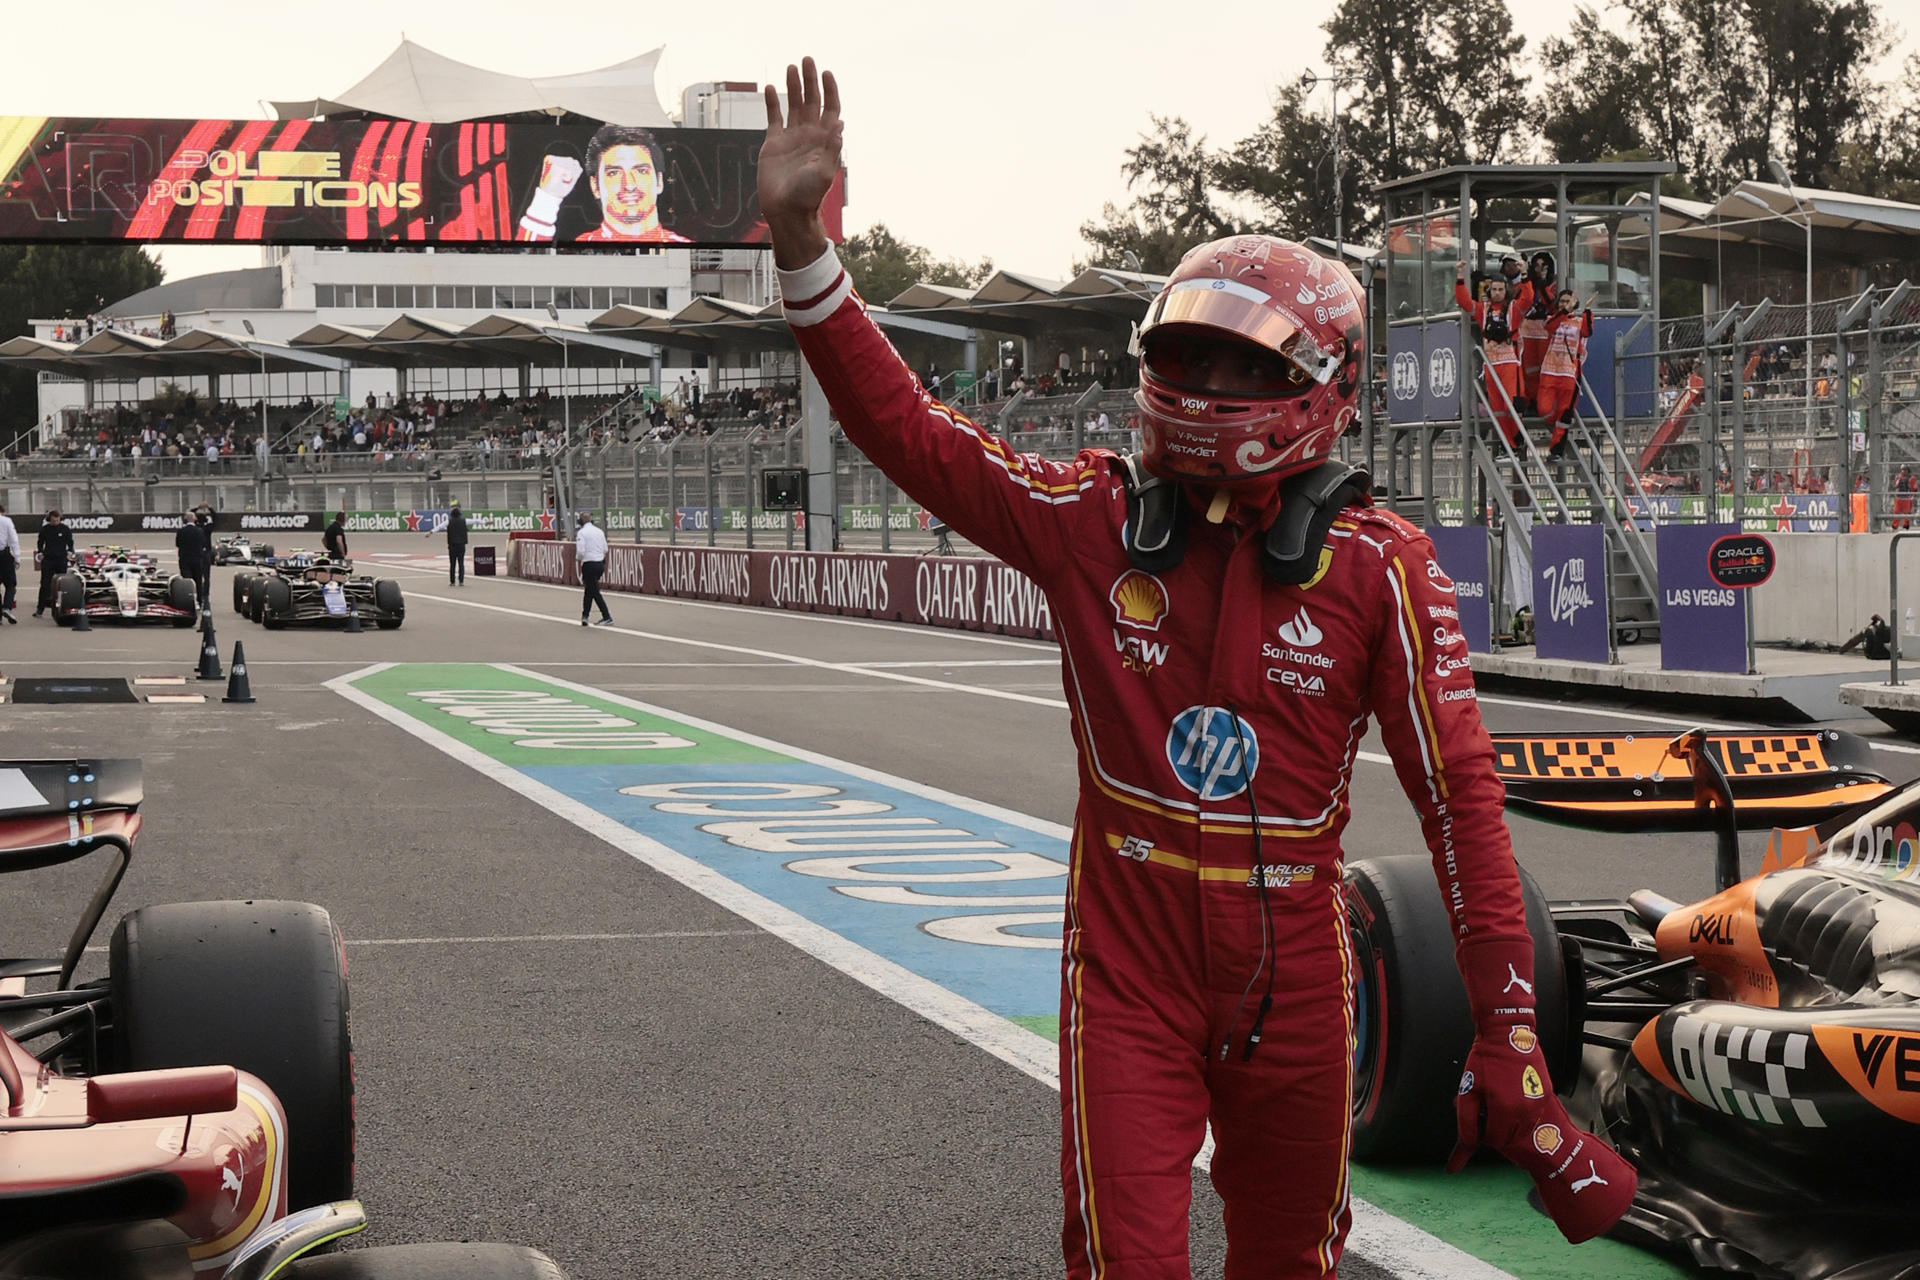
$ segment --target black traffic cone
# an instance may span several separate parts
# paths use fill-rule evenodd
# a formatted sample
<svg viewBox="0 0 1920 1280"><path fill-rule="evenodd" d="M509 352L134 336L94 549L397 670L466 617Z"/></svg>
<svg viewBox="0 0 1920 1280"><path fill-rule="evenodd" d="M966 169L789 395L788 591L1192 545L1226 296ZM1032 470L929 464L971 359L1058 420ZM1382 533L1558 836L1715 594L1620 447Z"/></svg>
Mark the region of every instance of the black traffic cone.
<svg viewBox="0 0 1920 1280"><path fill-rule="evenodd" d="M245 662L242 642L236 642L227 691L222 699L222 703L252 703L256 701L251 693L249 679Z"/></svg>
<svg viewBox="0 0 1920 1280"><path fill-rule="evenodd" d="M76 612L71 629L77 632L93 630L89 616L83 603L82 608Z"/></svg>
<svg viewBox="0 0 1920 1280"><path fill-rule="evenodd" d="M346 620L345 632L349 634L361 634L365 631L357 609L350 605Z"/></svg>
<svg viewBox="0 0 1920 1280"><path fill-rule="evenodd" d="M197 678L204 681L225 679L218 656L217 643L210 613L202 613L202 641Z"/></svg>

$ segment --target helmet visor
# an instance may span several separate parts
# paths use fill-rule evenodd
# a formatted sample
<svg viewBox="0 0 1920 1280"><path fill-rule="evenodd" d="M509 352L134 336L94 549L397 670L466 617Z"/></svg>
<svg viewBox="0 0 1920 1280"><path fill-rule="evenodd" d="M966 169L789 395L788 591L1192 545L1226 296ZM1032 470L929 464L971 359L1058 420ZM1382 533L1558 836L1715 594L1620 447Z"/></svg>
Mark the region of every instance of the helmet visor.
<svg viewBox="0 0 1920 1280"><path fill-rule="evenodd" d="M1215 278L1177 281L1155 302L1143 327L1142 348L1147 369L1157 378L1181 389L1218 394L1285 396L1314 384L1327 382L1340 363L1287 315L1272 307L1263 293L1239 282Z"/></svg>

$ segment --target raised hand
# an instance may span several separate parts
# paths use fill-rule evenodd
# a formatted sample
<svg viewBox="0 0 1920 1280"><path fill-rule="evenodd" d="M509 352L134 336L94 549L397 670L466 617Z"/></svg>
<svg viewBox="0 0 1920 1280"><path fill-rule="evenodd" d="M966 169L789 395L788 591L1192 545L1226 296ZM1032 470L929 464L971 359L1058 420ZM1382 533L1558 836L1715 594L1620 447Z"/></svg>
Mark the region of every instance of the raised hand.
<svg viewBox="0 0 1920 1280"><path fill-rule="evenodd" d="M580 161L570 156L550 154L543 158L539 190L553 196L556 200L563 199L572 192L582 173L582 165Z"/></svg>
<svg viewBox="0 0 1920 1280"><path fill-rule="evenodd" d="M820 208L839 170L843 131L837 85L831 72L820 75L811 57L787 69L788 118L783 122L778 94L773 86L766 87L767 131L758 164L758 189L762 213L772 234L777 265L793 270L817 259L827 246Z"/></svg>

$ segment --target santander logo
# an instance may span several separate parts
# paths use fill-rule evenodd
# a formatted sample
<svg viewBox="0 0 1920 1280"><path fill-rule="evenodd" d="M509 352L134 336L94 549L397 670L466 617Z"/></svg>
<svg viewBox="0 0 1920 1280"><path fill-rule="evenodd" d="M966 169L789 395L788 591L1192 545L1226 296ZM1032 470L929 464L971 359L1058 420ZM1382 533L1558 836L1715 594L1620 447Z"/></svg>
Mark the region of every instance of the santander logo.
<svg viewBox="0 0 1920 1280"><path fill-rule="evenodd" d="M1279 637L1288 644L1303 649L1310 649L1316 646L1323 638L1322 632L1313 624L1303 605L1296 615L1278 628Z"/></svg>

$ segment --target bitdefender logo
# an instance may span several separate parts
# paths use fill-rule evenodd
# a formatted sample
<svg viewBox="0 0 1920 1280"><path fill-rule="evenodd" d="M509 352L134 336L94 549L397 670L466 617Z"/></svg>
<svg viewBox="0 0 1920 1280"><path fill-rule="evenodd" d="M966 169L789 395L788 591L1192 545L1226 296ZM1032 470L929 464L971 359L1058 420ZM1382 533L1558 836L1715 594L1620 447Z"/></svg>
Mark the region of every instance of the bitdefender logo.
<svg viewBox="0 0 1920 1280"><path fill-rule="evenodd" d="M1295 616L1280 626L1278 630L1279 637L1288 644L1304 649L1310 649L1318 645L1323 638L1322 633L1313 623L1303 605Z"/></svg>

